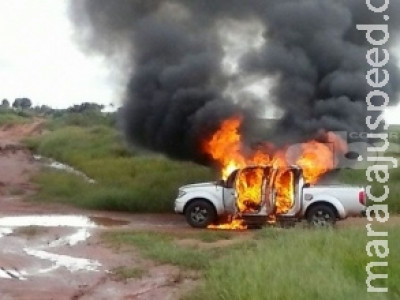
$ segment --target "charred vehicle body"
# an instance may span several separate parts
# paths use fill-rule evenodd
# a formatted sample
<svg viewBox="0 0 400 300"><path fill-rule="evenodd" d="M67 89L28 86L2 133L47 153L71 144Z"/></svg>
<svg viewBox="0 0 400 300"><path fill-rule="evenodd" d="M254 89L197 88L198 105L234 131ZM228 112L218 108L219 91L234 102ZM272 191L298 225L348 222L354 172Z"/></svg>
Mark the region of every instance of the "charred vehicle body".
<svg viewBox="0 0 400 300"><path fill-rule="evenodd" d="M175 201L175 212L185 215L188 223L193 227L203 228L216 223L225 217L238 219L242 219L246 224L261 225L272 219L299 221L306 218L310 224L320 226L332 225L339 219L343 219L349 216L358 216L364 213L366 208L366 194L363 187L340 185L311 185L305 182L302 169L295 166L284 168L276 168L269 166L252 166L234 171L226 180L182 186Z"/></svg>

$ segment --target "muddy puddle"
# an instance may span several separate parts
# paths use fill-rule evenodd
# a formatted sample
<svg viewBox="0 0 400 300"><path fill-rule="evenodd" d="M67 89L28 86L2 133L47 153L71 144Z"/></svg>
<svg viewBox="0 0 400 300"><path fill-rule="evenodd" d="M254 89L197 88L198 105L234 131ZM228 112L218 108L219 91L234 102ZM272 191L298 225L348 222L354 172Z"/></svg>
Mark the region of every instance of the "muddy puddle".
<svg viewBox="0 0 400 300"><path fill-rule="evenodd" d="M0 237L2 234L2 227L27 227L31 226L44 227L59 227L82 228L110 227L115 226L121 226L129 224L129 221L115 219L104 217L92 217L73 215L28 215L24 216L14 216L0 217Z"/></svg>
<svg viewBox="0 0 400 300"><path fill-rule="evenodd" d="M69 252L74 253L74 247L87 247L87 242L92 235L94 229L126 225L130 222L122 220L95 216L91 217L78 215L25 215L23 216L8 216L0 217L0 280L19 280L24 281L31 277L41 276L52 272L67 271L71 273L80 272L90 272L105 271L102 265L99 261L85 257L77 257ZM12 265L21 261L25 262L23 267L19 267Z"/></svg>
<svg viewBox="0 0 400 300"><path fill-rule="evenodd" d="M16 270L10 269L6 269L2 267L0 267L0 279L11 279L26 280L25 273L26 272L22 272L22 273Z"/></svg>

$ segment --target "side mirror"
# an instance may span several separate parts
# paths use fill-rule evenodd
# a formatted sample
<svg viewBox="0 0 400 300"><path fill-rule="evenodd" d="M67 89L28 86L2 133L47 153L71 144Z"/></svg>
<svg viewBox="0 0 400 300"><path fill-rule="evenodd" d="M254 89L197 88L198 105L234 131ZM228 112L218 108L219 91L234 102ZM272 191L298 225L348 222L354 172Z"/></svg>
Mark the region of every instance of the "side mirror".
<svg viewBox="0 0 400 300"><path fill-rule="evenodd" d="M352 151L347 152L344 156L346 156L344 157L350 160L357 160L361 158L362 159L361 155L359 153Z"/></svg>

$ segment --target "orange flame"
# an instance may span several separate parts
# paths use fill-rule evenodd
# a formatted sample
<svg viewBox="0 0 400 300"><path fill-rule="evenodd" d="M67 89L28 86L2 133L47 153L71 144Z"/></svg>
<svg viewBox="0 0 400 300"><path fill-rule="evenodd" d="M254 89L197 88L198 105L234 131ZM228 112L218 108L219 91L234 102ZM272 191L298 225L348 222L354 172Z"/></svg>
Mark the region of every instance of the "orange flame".
<svg viewBox="0 0 400 300"><path fill-rule="evenodd" d="M233 219L231 222L223 224L214 225L210 225L206 228L211 229L230 230L243 230L247 229L247 227L242 219Z"/></svg>
<svg viewBox="0 0 400 300"><path fill-rule="evenodd" d="M218 131L214 134L210 140L204 142L203 147L204 152L210 155L216 161L222 165L222 178L225 179L235 170L246 166L246 162L241 152L241 137L238 131L242 121L241 117L237 117L223 121Z"/></svg>
<svg viewBox="0 0 400 300"><path fill-rule="evenodd" d="M264 168L253 168L244 170L238 174L238 178L236 181L236 187L237 195L236 204L240 213L245 212L250 213L257 212L261 209L262 195L262 187L264 175Z"/></svg>
<svg viewBox="0 0 400 300"><path fill-rule="evenodd" d="M242 121L242 117L233 117L222 122L220 128L210 139L203 142L203 151L211 156L215 161L219 163L222 168L222 179L226 179L234 170L243 168L250 165L265 165L270 163L270 156L260 150L255 151L251 156L246 158L243 154L243 147L239 131Z"/></svg>
<svg viewBox="0 0 400 300"><path fill-rule="evenodd" d="M276 195L276 214L285 214L291 209L294 204L294 176L293 172L289 169L280 169L278 172L275 183Z"/></svg>
<svg viewBox="0 0 400 300"><path fill-rule="evenodd" d="M261 166L270 165L282 170L277 173L274 187L277 194L275 200L276 204L276 214L282 214L287 213L294 203L294 175L288 168L287 152L288 146L276 151L271 151L272 147L268 143L255 150L245 148L239 130L242 123L242 118L237 116L223 121L219 129L212 136L209 140L203 141L202 147L204 152L212 157L213 160L218 163L221 169L223 179L226 179L234 170L241 169L250 166ZM347 144L332 132L326 133L327 139L327 143L323 143L313 140L307 142L300 145L300 148L294 160L296 165L302 168L305 182L312 184L316 183L324 174L333 169L336 165L334 150L347 151ZM247 172L239 172L239 176L235 186L237 193L236 204L239 212L258 212L262 203L262 185L264 168L256 168L247 169ZM230 224L233 230L237 222ZM229 227L229 224L224 224L223 227Z"/></svg>

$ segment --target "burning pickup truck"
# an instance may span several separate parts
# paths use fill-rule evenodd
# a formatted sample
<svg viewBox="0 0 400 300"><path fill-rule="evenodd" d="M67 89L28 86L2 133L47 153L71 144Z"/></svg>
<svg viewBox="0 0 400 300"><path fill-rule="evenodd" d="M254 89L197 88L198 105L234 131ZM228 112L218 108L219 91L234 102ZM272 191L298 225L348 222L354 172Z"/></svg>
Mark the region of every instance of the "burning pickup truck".
<svg viewBox="0 0 400 300"><path fill-rule="evenodd" d="M334 224L337 219L343 219L349 216L359 216L366 210L366 194L363 187L340 185L311 185L305 182L302 168L295 166L285 168L269 166L251 166L233 171L227 179L215 182L187 185L179 188L179 193L175 203L175 212L184 214L188 223L193 227L200 228L210 227L219 228L245 229L247 224L258 225L265 224L269 221L278 219L283 220L301 220L305 218L311 224L318 226L329 226ZM218 221L227 216L230 222L226 224L218 225Z"/></svg>

